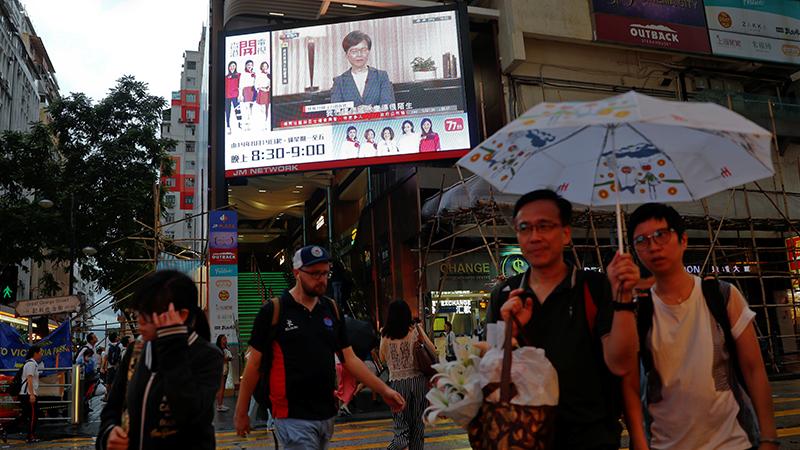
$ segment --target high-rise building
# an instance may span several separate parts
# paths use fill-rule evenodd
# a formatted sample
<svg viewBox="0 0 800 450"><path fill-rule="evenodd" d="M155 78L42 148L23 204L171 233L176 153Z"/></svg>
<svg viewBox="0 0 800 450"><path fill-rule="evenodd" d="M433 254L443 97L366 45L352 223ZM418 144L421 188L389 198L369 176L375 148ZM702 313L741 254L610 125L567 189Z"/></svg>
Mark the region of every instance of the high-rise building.
<svg viewBox="0 0 800 450"><path fill-rule="evenodd" d="M184 62L180 80L180 90L172 92L170 109L163 111L161 131L162 137L173 139L176 143L169 151L174 166L171 175L163 178L166 194L163 201L164 211L161 220L161 231L164 238L191 253L179 255L198 259L203 247L202 240L205 234L205 218L202 214L205 206L203 186L207 186L207 139L202 131L205 127L206 116L203 112L201 94L204 66L205 30L196 50L188 50L183 53Z"/></svg>

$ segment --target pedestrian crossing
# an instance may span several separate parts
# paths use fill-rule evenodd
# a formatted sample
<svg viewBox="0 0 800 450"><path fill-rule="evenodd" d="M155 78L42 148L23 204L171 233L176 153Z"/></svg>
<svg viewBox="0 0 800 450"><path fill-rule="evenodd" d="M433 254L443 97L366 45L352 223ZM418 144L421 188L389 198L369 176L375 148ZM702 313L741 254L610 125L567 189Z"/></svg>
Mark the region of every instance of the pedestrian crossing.
<svg viewBox="0 0 800 450"><path fill-rule="evenodd" d="M336 424L334 436L331 443L331 448L341 450L372 450L385 449L393 436L392 419L381 419L349 422ZM782 396L774 399L776 422L779 428L778 435L784 440L782 448L792 448L800 450L797 439L800 435L800 391L794 391L791 396ZM464 450L469 449L468 441L463 429L448 420L440 420L436 424L426 427L425 448L433 450ZM275 449L273 434L265 429L258 429L245 438L237 436L234 431L221 431L216 433L217 449L224 450L242 450ZM9 444L0 444L0 448L10 448L90 450L94 448L94 438L86 437L77 437L54 440L29 445L17 440L9 440ZM627 442L627 436L623 434L623 449Z"/></svg>

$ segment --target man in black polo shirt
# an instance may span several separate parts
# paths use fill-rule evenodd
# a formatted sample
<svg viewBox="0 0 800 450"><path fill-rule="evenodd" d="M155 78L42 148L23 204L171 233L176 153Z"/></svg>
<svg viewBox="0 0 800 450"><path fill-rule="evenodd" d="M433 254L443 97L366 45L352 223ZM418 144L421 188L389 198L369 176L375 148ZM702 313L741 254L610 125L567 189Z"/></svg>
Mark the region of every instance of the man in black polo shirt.
<svg viewBox="0 0 800 450"><path fill-rule="evenodd" d="M549 189L529 192L520 198L514 208L514 227L523 255L530 266L529 270L498 285L492 292L487 320L491 323L501 319L508 323L514 314L524 328L521 333L515 329L520 343L542 348L558 373L560 395L556 418L556 448L572 450L603 450L619 448L621 429L619 422L621 401L619 377L637 369L637 341L634 315L631 310L632 291L639 278L638 269L629 255L617 254L607 270L609 279L599 273L583 271L564 261L564 249L571 241L571 204ZM612 292L621 292L616 301L612 301Z"/></svg>
<svg viewBox="0 0 800 450"><path fill-rule="evenodd" d="M346 369L357 379L382 396L393 411L402 410L405 403L401 395L390 388L374 375L354 353L348 341L344 323L332 300L324 296L330 274L330 256L324 248L312 245L301 248L293 257L293 272L297 282L293 288L284 292L280 300L279 322L272 333L273 303L269 302L261 309L254 323L250 345L250 354L245 370L236 407L235 422L237 433L243 435L249 432L248 404L258 381L262 354L269 351L272 357L269 376L270 396L273 416L276 420L276 433L281 447L288 449L326 449L333 433L333 422L339 406L333 392L336 388L336 375L334 355L338 353Z"/></svg>

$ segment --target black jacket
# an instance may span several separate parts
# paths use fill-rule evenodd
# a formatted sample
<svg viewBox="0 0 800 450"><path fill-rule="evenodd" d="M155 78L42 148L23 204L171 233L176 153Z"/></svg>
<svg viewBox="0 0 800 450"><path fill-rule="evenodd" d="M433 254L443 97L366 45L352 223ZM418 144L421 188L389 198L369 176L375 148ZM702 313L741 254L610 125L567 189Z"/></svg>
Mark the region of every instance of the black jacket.
<svg viewBox="0 0 800 450"><path fill-rule="evenodd" d="M215 395L220 385L223 367L223 356L219 349L194 333L189 334L183 325L159 329L157 340L145 343L140 353L135 372L128 384L127 374L135 343L128 348L122 361L109 394L109 400L102 412L100 429L96 444L97 450L105 450L108 436L113 427L121 424L126 401L129 415L129 449L215 449L215 436L213 424Z"/></svg>

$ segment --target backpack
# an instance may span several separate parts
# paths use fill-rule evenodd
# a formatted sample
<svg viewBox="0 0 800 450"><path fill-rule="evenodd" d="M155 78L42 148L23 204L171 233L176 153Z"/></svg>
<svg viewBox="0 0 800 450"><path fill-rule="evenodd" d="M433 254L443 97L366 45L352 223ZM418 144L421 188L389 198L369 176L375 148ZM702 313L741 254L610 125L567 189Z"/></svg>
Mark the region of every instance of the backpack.
<svg viewBox="0 0 800 450"><path fill-rule="evenodd" d="M109 367L116 367L119 363L121 359L121 353L120 344L112 344L108 350L107 363Z"/></svg>
<svg viewBox="0 0 800 450"><path fill-rule="evenodd" d="M25 365L30 361L34 361L31 359L29 359L18 369L13 378L7 389L7 393L13 396L20 395L21 390L23 384L28 380L22 381L22 375Z"/></svg>
<svg viewBox="0 0 800 450"><path fill-rule="evenodd" d="M270 375L273 356L272 345L277 337L278 330L278 326L282 320L281 311L281 301L280 297L275 297L270 300L272 307L272 317L270 330L268 336L268 344L262 356L259 368L259 375L257 383L252 395L260 407L271 409L270 392ZM337 321L340 320L339 312L335 300L325 296L319 298L329 301L336 317ZM340 360L343 361L342 355L340 354Z"/></svg>
<svg viewBox="0 0 800 450"><path fill-rule="evenodd" d="M87 345L85 345L81 347L75 355L73 363L74 364L78 363L78 360L80 356L82 356L83 351L86 349L92 349Z"/></svg>
<svg viewBox="0 0 800 450"><path fill-rule="evenodd" d="M759 434L758 423L754 408L746 389L745 380L738 362L738 356L735 340L732 334L732 326L727 311L727 307L732 284L711 278L702 280L702 292L711 315L722 330L724 335L724 345L729 357L728 361L730 386L739 408L737 420L753 445L757 446L759 441ZM661 394L662 381L654 366L653 356L647 345L648 336L653 324L654 307L652 297L648 289L644 294L639 296L639 300L637 320L637 329L639 337L639 353L643 371L641 395L647 435L652 421L648 411L648 403L656 403L663 398Z"/></svg>

